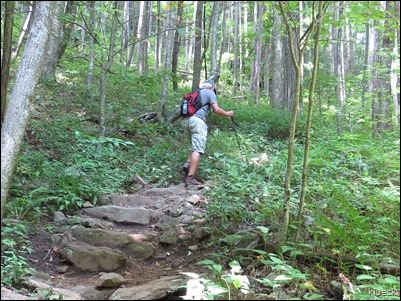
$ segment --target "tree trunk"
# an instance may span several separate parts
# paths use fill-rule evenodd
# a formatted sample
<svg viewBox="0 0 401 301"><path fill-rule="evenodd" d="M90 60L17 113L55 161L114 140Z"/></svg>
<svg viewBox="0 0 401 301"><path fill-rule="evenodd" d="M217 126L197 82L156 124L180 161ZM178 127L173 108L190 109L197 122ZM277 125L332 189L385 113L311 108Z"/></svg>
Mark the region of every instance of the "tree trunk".
<svg viewBox="0 0 401 301"><path fill-rule="evenodd" d="M256 105L259 105L260 97L260 85L261 81L260 80L261 76L262 48L263 28L263 24L264 4L256 1L254 11L254 23L256 28L254 30L257 34L254 40L254 45L255 53L253 63L253 70L251 80L251 90L254 94L254 101Z"/></svg>
<svg viewBox="0 0 401 301"><path fill-rule="evenodd" d="M203 1L197 1L196 11L195 30L195 46L194 55L193 74L192 89L194 89L199 86L201 77L202 61L202 36L203 28L202 30Z"/></svg>
<svg viewBox="0 0 401 301"><path fill-rule="evenodd" d="M379 69L378 74L378 84L375 95L376 99L375 103L379 106L376 108L377 112L374 117L373 124L374 129L373 133L376 135L385 132L392 131L393 128L392 123L392 114L390 107L392 97L391 80L392 76L391 72L393 48L391 44L390 35L394 32L390 28L391 26L388 20L383 20L384 30L382 36L382 44L380 48L381 50L378 54L378 64L376 68ZM393 10L389 1L385 1L385 10L389 11ZM392 109L397 110L397 107Z"/></svg>
<svg viewBox="0 0 401 301"><path fill-rule="evenodd" d="M267 101L268 100L270 99L271 91L270 84L271 80L270 73L271 67L270 63L271 51L270 52L271 47L269 42L271 38L266 37L266 41L262 44L264 44L263 54L264 53L263 57L264 59L264 64L263 68L264 72L263 77L264 75L264 93Z"/></svg>
<svg viewBox="0 0 401 301"><path fill-rule="evenodd" d="M366 106L366 96L368 92L369 86L369 84L368 84L370 80L368 75L370 71L369 62L369 47L370 37L369 39L370 33L370 23L366 24L365 37L365 48L364 63L364 67L362 83L362 89L361 104L362 110L365 110Z"/></svg>
<svg viewBox="0 0 401 301"><path fill-rule="evenodd" d="M136 66L139 74L142 75L143 73L143 59L142 61L143 55L143 50L144 52L143 43L145 43L146 42L141 39L143 39L144 31L144 22L145 17L144 14L145 6L145 2L149 2L147 1L139 1L139 15L137 29L137 33L138 45L137 49Z"/></svg>
<svg viewBox="0 0 401 301"><path fill-rule="evenodd" d="M137 44L136 41L138 37L137 34L138 25L139 19L139 15L140 1L134 1L132 7L132 11L130 14L132 19L131 28L132 26L133 41L128 55L127 62L126 66L130 66L133 60L134 55Z"/></svg>
<svg viewBox="0 0 401 301"><path fill-rule="evenodd" d="M57 61L61 61L60 60L64 54L67 47L73 31L73 27L69 21L68 23L65 19L61 21L62 26L61 37L61 38L59 42L58 49L58 57ZM73 17L76 15L76 11L77 7L76 2L72 1L67 1L65 8L64 14L68 16ZM81 40L83 45L85 44L84 41L85 37L84 36ZM82 30L83 33L85 33L85 30Z"/></svg>
<svg viewBox="0 0 401 301"><path fill-rule="evenodd" d="M282 76L283 72L282 64L283 58L282 56L283 52L283 46L281 42L282 41L280 35L281 21L278 13L274 8L273 15L273 22L272 37L272 41L275 41L272 46L271 72L272 76L271 87L271 104L273 109L284 109L283 104L283 95L282 90L283 84L283 80Z"/></svg>
<svg viewBox="0 0 401 301"><path fill-rule="evenodd" d="M160 2L162 1L157 1L157 29L156 34L155 53L155 70L158 71L161 63L161 44L162 46L161 39L160 31L161 25L160 26L161 13L161 6Z"/></svg>
<svg viewBox="0 0 401 301"><path fill-rule="evenodd" d="M227 18L226 5L227 4L223 3L222 12L223 10L223 18L221 26L222 30L221 31L221 40L220 47L219 56L217 64L216 73L220 78L221 70L222 56L225 51L227 42L227 33L226 22ZM219 78L217 78L215 82L216 84Z"/></svg>
<svg viewBox="0 0 401 301"><path fill-rule="evenodd" d="M300 65L302 62L301 58L304 52L307 47L309 38L314 31L315 22L312 22L308 29L304 32L307 33L301 38L299 34L293 35L293 29L288 22L289 16L291 13L289 6L283 1L279 2L280 9L287 31L288 37L295 37L295 39L289 38L289 48L291 53L291 57L296 73L296 86L295 97L293 106L290 130L288 142L288 152L287 167L285 177L284 189L285 193L284 198L284 216L280 234L279 235L279 244L281 244L285 241L289 224L290 200L291 193L290 188L290 184L292 173L292 167L296 127L299 104L301 84L301 72L302 66ZM294 40L296 41L296 45L294 46Z"/></svg>
<svg viewBox="0 0 401 301"><path fill-rule="evenodd" d="M120 54L120 62L122 63L127 61L127 54L129 41L131 34L132 36L132 31L130 28L130 21L131 23L130 16L130 7L132 3L131 1L124 1L123 13L122 20L122 28L123 28L121 36L121 48L122 50Z"/></svg>
<svg viewBox="0 0 401 301"><path fill-rule="evenodd" d="M22 27L17 44L17 45L13 51L12 54L12 58L16 58L18 55L22 45L24 38L27 34L28 32L29 26L31 23L31 17L33 13L33 7L31 4L31 7L30 5L27 13L26 13ZM35 3L35 2L32 3L34 3L33 6Z"/></svg>
<svg viewBox="0 0 401 301"><path fill-rule="evenodd" d="M335 78L337 78L337 83L335 91L336 92L337 102L336 118L337 122L337 132L340 136L343 132L343 120L345 100L345 87L344 54L343 31L341 25L337 28L333 29L334 50L333 60L334 74ZM336 19L339 23L343 14L343 3L341 0L338 4L339 8L337 14Z"/></svg>
<svg viewBox="0 0 401 301"><path fill-rule="evenodd" d="M210 58L210 72L209 79L211 79L216 83L218 82L220 75L218 69L217 51L218 41L218 35L219 21L221 6L221 2L216 0L213 4L212 14L211 27L210 39L211 43ZM222 28L223 32L224 28Z"/></svg>
<svg viewBox="0 0 401 301"><path fill-rule="evenodd" d="M304 154L303 166L302 175L302 181L300 199L298 209L298 226L295 241L298 241L300 233L300 226L302 225L304 204L307 186L308 168L311 131L313 112L314 99L314 95L316 79L319 63L319 41L321 29L322 21L323 7L323 3L321 0L318 4L319 6L317 14L314 21L316 24L316 33L314 37L314 58L312 74L311 82L309 91L308 104L308 109L305 141Z"/></svg>
<svg viewBox="0 0 401 301"><path fill-rule="evenodd" d="M284 67L283 69L284 77L283 81L284 85L283 86L284 88L282 101L283 103L282 105L284 109L288 111L292 111L295 102L296 94L295 96L296 90L296 81L297 83L296 75L296 71L292 63L291 56L291 52L288 46L290 44L288 40L292 39L294 44L296 43L296 38L294 33L292 36L282 37L282 44L287 46L284 47L284 54L283 63ZM301 67L300 74L301 78L299 79L302 87L302 64L301 57L298 50L298 46L294 48L296 58L299 63L300 69ZM298 110L301 108L299 105ZM301 99L298 100L301 102Z"/></svg>
<svg viewBox="0 0 401 301"><path fill-rule="evenodd" d="M172 57L172 62L173 88L175 91L178 90L177 76L178 64L178 60L181 41L181 38L179 32L182 26L182 22L183 6L184 5L183 1L178 1L177 12L177 28L175 31L174 41L174 45Z"/></svg>
<svg viewBox="0 0 401 301"><path fill-rule="evenodd" d="M353 55L351 39L351 29L349 19L347 15L345 18L344 26L345 38L345 42L344 63L344 68L345 74L350 74L354 71L353 70L352 60L354 56Z"/></svg>
<svg viewBox="0 0 401 301"><path fill-rule="evenodd" d="M87 79L87 98L91 99L91 88L93 81L93 77L94 61L95 57L94 44L94 16L96 4L95 0L90 2L89 15L89 33L90 31L89 40L89 61Z"/></svg>
<svg viewBox="0 0 401 301"><path fill-rule="evenodd" d="M5 18L4 23L3 46L2 56L1 71L1 124L3 124L6 109L7 105L7 91L9 80L10 68L12 45L12 35L13 27L14 9L14 5L15 7L14 1L5 1Z"/></svg>
<svg viewBox="0 0 401 301"><path fill-rule="evenodd" d="M185 72L189 72L191 63L192 51L192 41L194 37L194 35L192 31L192 27L191 23L187 17L185 23L186 23L185 32L185 65L184 70Z"/></svg>
<svg viewBox="0 0 401 301"><path fill-rule="evenodd" d="M372 94L371 107L372 121L372 125L373 137L378 137L379 135L378 126L377 126L379 119L379 101L377 92L379 88L379 53L378 55L379 47L379 36L377 28L378 22L375 20L372 29L370 33L370 37L372 44L372 60L371 64L372 64L370 79L371 77L371 83L370 81L371 86L370 90Z"/></svg>
<svg viewBox="0 0 401 301"><path fill-rule="evenodd" d="M175 20L174 1L169 1L167 6L168 10L164 28L165 28L165 35L166 33L165 42L166 40L165 47L164 70L171 70L171 64L172 50L174 42L174 30L171 29L176 27L173 20ZM166 115L166 104L168 84L170 80L169 73L166 72L163 78L161 95L160 100L160 109L158 113L158 119L164 122Z"/></svg>
<svg viewBox="0 0 401 301"><path fill-rule="evenodd" d="M394 60L391 68L392 72L391 84L393 97L393 101L395 113L395 118L396 126L400 126L400 98L399 100L400 94L399 89L400 75L398 71L397 73L397 60ZM400 43L401 45L400 36L400 26L398 26L396 30L396 40L399 43L395 43L394 49L395 57L398 58L398 64L399 66L400 50ZM396 14L398 16L400 16L400 4L397 0L394 3Z"/></svg>
<svg viewBox="0 0 401 301"><path fill-rule="evenodd" d="M10 102L7 108L3 125L1 129L1 218L3 218L4 210L8 194L11 184L12 177L23 136L29 119L30 100L34 94L36 85L39 79L45 52L46 46L51 29L52 20L56 7L56 3L52 1L39 1L32 26L32 30L28 37L19 68L18 68L16 80L10 98Z"/></svg>
<svg viewBox="0 0 401 301"><path fill-rule="evenodd" d="M105 134L105 120L106 116L105 112L106 102L105 100L106 96L106 76L110 69L115 54L114 51L116 43L117 28L118 26L119 12L122 5L121 1L115 1L114 6L114 12L112 22L112 27L110 31L110 41L107 59L106 61L103 57L102 66L100 82L100 104L99 127L99 137L103 137Z"/></svg>
<svg viewBox="0 0 401 301"><path fill-rule="evenodd" d="M240 12L239 3L237 0L234 7L235 11L234 15L235 20L235 24L237 24L234 29L234 41L233 45L234 49L233 70L233 77L232 96L236 96L237 91L239 82L238 78L239 74L240 57L240 53L239 36L240 35L239 28Z"/></svg>
<svg viewBox="0 0 401 301"><path fill-rule="evenodd" d="M141 50L141 54L138 58L138 67L140 70L140 74L147 74L149 69L148 61L149 41L149 28L151 28L151 23L150 25L151 17L151 1L145 1L144 9L143 26L141 34L141 41L139 47Z"/></svg>
<svg viewBox="0 0 401 301"><path fill-rule="evenodd" d="M61 39L61 27L59 17L64 12L65 1L56 1L57 8L55 15L53 19L52 27L52 31L49 37L49 40L47 45L45 59L44 58L43 68L41 76L41 80L46 81L55 81L56 79L55 74L58 61L59 43Z"/></svg>

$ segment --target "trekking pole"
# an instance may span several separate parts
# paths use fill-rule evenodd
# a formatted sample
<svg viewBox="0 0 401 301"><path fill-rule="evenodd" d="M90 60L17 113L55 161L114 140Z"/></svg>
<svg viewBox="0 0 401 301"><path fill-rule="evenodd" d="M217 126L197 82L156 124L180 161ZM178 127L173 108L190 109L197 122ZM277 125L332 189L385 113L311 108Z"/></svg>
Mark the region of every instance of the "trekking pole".
<svg viewBox="0 0 401 301"><path fill-rule="evenodd" d="M237 123L234 121L234 117L230 117L232 122L236 138L238 146L240 149L240 144L239 139L236 128L237 127Z"/></svg>

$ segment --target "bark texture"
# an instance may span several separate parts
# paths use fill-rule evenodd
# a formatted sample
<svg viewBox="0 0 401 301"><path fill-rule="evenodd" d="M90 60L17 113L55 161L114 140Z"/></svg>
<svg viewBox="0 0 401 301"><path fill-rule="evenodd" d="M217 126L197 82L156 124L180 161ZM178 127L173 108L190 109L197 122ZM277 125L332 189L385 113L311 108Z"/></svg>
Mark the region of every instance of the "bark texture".
<svg viewBox="0 0 401 301"><path fill-rule="evenodd" d="M29 116L30 99L33 95L41 73L42 64L51 27L52 18L56 7L56 2L46 1L38 1L37 8L31 30L28 37L26 45L18 71L13 90L10 97L10 102L7 108L3 125L1 129L1 219L3 216L4 210L18 153L19 153L21 142L28 122Z"/></svg>

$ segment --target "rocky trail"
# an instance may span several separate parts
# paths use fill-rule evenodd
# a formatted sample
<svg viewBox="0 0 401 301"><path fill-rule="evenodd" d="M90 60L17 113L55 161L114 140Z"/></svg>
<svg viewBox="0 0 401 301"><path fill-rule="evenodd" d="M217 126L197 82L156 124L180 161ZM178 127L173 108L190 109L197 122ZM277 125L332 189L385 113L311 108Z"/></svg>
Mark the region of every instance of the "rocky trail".
<svg viewBox="0 0 401 301"><path fill-rule="evenodd" d="M1 292L2 300L44 299L85 300L138 300L173 299L177 296L187 294L185 286L190 278L185 273L204 273L205 267L195 264L203 259L210 259L213 248L204 248L203 243L213 235L212 229L204 225L204 212L207 201L202 194L202 189L209 189L206 185L185 187L184 183L166 188L147 188L133 194L119 195L110 195L102 198L95 207L88 202L76 215L67 217L61 212L56 212L53 221L38 228L36 237L32 238L34 251L30 255L30 262L36 271L33 276L25 278L21 290L17 292L3 287Z"/></svg>
<svg viewBox="0 0 401 301"><path fill-rule="evenodd" d="M250 290L235 291L243 295L231 296L231 300L287 300L292 297L301 298L307 293L313 293L307 287L301 290L295 287L284 285L272 290L267 286L259 284L255 279L275 280L278 275L274 270L254 259L254 255L251 250L262 249L270 253L277 253L277 244L272 234L267 242L255 229L237 229L236 238L225 246L217 242L222 235L219 231L204 222L208 202L203 193L212 187L207 184L199 186L185 186L181 184L165 188L152 188L141 182L142 186L134 193L121 195L108 195L100 199L95 206L88 202L74 215L66 216L61 212L56 212L52 220L42 223L30 232L36 234L30 236L33 251L29 256L30 266L36 270L32 276L23 278L18 289L1 287L1 300L205 300L206 281L213 277L213 272L206 265L197 264L203 260L212 260L223 267L225 275L230 274L229 262L222 262L222 259L242 258L240 263L244 270L236 276ZM327 299L342 299L343 294L342 285L337 278L338 272L335 268L332 275L322 280L319 273L314 274L311 281ZM395 274L399 274L398 266ZM225 250L230 252L224 255Z"/></svg>

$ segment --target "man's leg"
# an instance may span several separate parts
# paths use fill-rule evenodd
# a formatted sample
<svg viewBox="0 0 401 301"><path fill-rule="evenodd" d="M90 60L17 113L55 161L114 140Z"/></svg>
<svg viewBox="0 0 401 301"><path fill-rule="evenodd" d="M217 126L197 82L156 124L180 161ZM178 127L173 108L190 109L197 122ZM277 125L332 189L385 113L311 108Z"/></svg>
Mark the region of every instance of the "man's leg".
<svg viewBox="0 0 401 301"><path fill-rule="evenodd" d="M201 155L204 151L206 143L207 131L207 125L200 119L195 117L191 117L189 121L191 126L191 151L188 155L190 163L189 166L188 174L185 180L186 186L191 185L198 185L203 184L196 180L194 176L197 170L199 163Z"/></svg>
<svg viewBox="0 0 401 301"><path fill-rule="evenodd" d="M188 174L185 179L185 187L187 187L189 185L201 185L202 183L195 179L194 175L197 169L200 159L201 154L199 152L193 151L190 154L190 165Z"/></svg>
<svg viewBox="0 0 401 301"><path fill-rule="evenodd" d="M194 175L197 169L200 159L200 153L195 151L191 151L189 155L189 159L190 163L189 169L188 176Z"/></svg>

